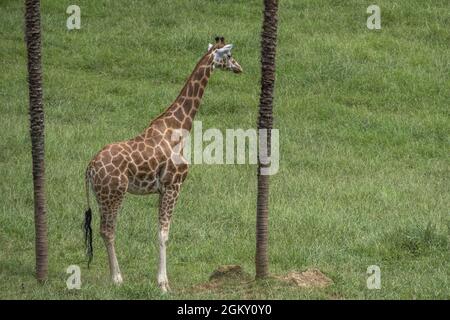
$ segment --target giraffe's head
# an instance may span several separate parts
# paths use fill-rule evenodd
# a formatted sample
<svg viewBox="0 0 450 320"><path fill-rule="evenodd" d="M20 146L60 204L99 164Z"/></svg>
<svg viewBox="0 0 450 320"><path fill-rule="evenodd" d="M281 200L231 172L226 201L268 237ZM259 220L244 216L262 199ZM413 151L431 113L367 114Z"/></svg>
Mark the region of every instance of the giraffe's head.
<svg viewBox="0 0 450 320"><path fill-rule="evenodd" d="M239 73L244 72L242 68L239 64L232 56L231 50L234 46L231 44L225 44L224 37L215 37L216 44L209 44L208 48L208 52L210 52L213 56L213 67L223 70L231 71L235 73Z"/></svg>

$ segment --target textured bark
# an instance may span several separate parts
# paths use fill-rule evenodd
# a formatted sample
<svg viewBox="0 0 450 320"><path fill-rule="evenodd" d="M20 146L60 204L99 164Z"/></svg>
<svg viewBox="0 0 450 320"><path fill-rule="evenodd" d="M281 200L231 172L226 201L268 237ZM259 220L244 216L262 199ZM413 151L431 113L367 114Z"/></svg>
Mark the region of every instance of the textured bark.
<svg viewBox="0 0 450 320"><path fill-rule="evenodd" d="M36 256L36 276L39 281L46 281L48 270L48 246L47 235L46 206L44 184L45 169L44 162L44 117L42 87L41 52L40 0L25 0L25 37L27 49L28 67L29 105L30 129L32 148L32 167L34 191L35 244Z"/></svg>
<svg viewBox="0 0 450 320"><path fill-rule="evenodd" d="M262 70L260 102L259 108L258 129L268 129L267 139L268 155L270 155L270 147L271 131L273 123L273 117L272 113L273 105L273 94L275 78L275 61L276 47L277 25L277 18L278 0L264 0L264 15L261 39L261 66ZM256 255L255 259L256 273L256 278L264 278L269 275L268 250L268 217L269 187L269 175L261 175L261 168L265 166L261 161L258 153L258 180L257 203L256 236Z"/></svg>

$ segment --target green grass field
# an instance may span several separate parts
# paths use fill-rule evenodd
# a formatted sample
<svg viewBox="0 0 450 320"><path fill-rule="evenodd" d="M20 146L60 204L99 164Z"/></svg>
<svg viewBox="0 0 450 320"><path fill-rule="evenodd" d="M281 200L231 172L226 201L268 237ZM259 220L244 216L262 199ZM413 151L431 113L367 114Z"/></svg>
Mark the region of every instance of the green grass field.
<svg viewBox="0 0 450 320"><path fill-rule="evenodd" d="M450 166L449 162L450 126L450 3L446 0L421 1L417 0L374 1L280 0L275 109L275 127L280 130L280 171L271 178L270 211L270 268L274 275L317 267L335 282L326 289L300 289L270 281L209 291L190 290L194 286L205 282L219 264L241 264L247 272L254 274L256 191L256 167L252 165L192 165L172 222L168 253L168 272L173 293L163 296L157 286L157 196L128 196L119 217L116 244L125 283L119 288L110 283L106 252L98 230L99 222L96 205L93 224L95 257L91 268L87 270L81 227L85 205L84 171L89 160L105 144L134 137L174 100L194 66L216 34L223 35L235 45L233 53L246 72L240 76L217 71L210 80L197 120L203 121L203 128L252 128L256 126L260 76L259 53L262 1L68 1L42 0L44 93L46 116L46 161L49 240L49 281L39 286L34 279L34 238L32 182L22 1L0 0L0 130L0 298L27 299L184 299L188 298L359 299L450 299ZM375 2L381 7L382 30L372 31L366 27L366 8ZM66 289L66 268L74 263L82 267L82 290ZM81 6L81 30L66 30L66 7L72 3ZM381 290L366 289L367 269L371 264L381 267Z"/></svg>

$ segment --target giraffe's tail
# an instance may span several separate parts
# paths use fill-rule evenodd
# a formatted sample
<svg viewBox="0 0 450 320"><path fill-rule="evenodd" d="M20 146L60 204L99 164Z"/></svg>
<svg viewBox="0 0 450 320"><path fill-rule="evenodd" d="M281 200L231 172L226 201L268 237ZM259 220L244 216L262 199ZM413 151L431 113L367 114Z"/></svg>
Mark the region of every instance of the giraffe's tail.
<svg viewBox="0 0 450 320"><path fill-rule="evenodd" d="M86 171L85 178L86 195L87 201L87 209L85 212L85 216L83 225L84 233L84 238L86 250L86 254L88 259L87 265L88 263L88 269L93 257L92 232L91 222L92 218L92 211L90 207L89 191L90 181L90 172L91 166L89 165Z"/></svg>

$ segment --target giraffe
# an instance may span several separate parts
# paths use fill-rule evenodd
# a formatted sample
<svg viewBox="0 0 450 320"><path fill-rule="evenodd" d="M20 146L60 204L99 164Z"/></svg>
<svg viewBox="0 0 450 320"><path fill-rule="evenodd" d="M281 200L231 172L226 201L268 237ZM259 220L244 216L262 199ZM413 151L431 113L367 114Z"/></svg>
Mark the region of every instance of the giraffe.
<svg viewBox="0 0 450 320"><path fill-rule="evenodd" d="M177 98L163 113L153 120L143 132L130 140L109 144L96 154L87 167L85 177L87 204L84 223L88 260L88 266L93 257L91 220L92 216L89 197L90 188L94 191L100 211L100 233L104 241L108 255L110 272L112 280L115 284L121 284L123 280L117 259L114 242L115 237L116 219L123 200L126 193L141 195L159 193L158 233L159 243L159 262L157 278L158 285L164 293L170 290L166 269L166 248L172 214L183 183L188 173L188 163L183 157L181 161L174 161L174 156L180 156L180 150L176 151L174 147L178 142L173 140L172 135L175 130L182 129L190 131L208 80L213 70L218 69L241 73L242 69L238 62L231 55L232 44L225 44L224 37L215 37L215 44L209 44L207 52L197 64Z"/></svg>

